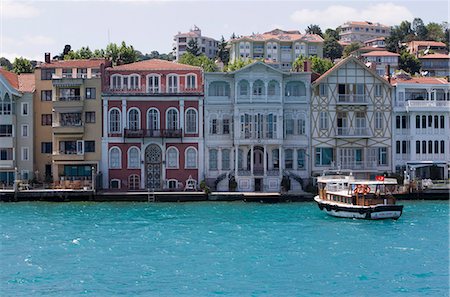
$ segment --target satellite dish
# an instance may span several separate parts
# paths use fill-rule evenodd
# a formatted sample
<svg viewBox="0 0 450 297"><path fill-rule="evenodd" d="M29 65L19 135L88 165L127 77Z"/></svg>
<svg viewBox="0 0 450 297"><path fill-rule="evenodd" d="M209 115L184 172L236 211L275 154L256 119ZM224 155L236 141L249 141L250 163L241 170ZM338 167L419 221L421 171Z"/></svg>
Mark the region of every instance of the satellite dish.
<svg viewBox="0 0 450 297"><path fill-rule="evenodd" d="M429 52L429 48L428 48L424 51L424 55L427 55Z"/></svg>
<svg viewBox="0 0 450 297"><path fill-rule="evenodd" d="M428 71L422 71L421 74L422 76L426 76L428 73Z"/></svg>

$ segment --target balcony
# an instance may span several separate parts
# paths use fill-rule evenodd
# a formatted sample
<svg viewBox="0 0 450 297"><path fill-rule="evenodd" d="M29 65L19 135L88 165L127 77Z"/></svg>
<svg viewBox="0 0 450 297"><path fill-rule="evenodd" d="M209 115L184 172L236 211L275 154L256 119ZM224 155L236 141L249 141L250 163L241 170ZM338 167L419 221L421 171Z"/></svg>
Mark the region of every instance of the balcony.
<svg viewBox="0 0 450 297"><path fill-rule="evenodd" d="M53 86L59 87L63 87L80 86L83 84L83 79L80 77L74 78L71 76L65 73L63 77L57 76L54 73L52 77L52 82Z"/></svg>
<svg viewBox="0 0 450 297"><path fill-rule="evenodd" d="M67 96L61 97L63 96L59 96L53 101L53 108L82 108L84 104L84 98L80 96Z"/></svg>
<svg viewBox="0 0 450 297"><path fill-rule="evenodd" d="M425 111L430 110L430 108L437 110L444 110L450 108L450 101L445 101L425 100L410 100L405 102L406 109L409 111Z"/></svg>
<svg viewBox="0 0 450 297"><path fill-rule="evenodd" d="M337 104L356 104L354 105L361 104L368 104L368 100L366 99L366 95L362 94L361 95L355 94L338 94L338 99Z"/></svg>
<svg viewBox="0 0 450 297"><path fill-rule="evenodd" d="M61 151L59 152L53 152L52 157L53 155L53 161L84 161L84 154L79 153L76 151Z"/></svg>
<svg viewBox="0 0 450 297"><path fill-rule="evenodd" d="M367 161L351 160L347 160L349 161L342 162L338 162L337 166L333 164L332 165L331 167L336 169L343 170L349 170L347 169L356 170L373 170L379 168L377 167L388 166L386 165L378 165L377 161Z"/></svg>
<svg viewBox="0 0 450 297"><path fill-rule="evenodd" d="M139 130L124 129L124 137L127 138L181 138L182 136L182 129L137 129Z"/></svg>
<svg viewBox="0 0 450 297"><path fill-rule="evenodd" d="M14 160L0 160L0 168L14 168Z"/></svg>
<svg viewBox="0 0 450 297"><path fill-rule="evenodd" d="M180 86L180 87L167 90L165 86L158 87L144 88L145 87L129 88L131 89L126 88L116 87L105 87L103 92L113 95L131 95L152 96L168 96L191 95L199 95L203 94L203 89L200 87L195 88L189 87Z"/></svg>
<svg viewBox="0 0 450 297"><path fill-rule="evenodd" d="M84 132L84 126L83 124L80 120L79 122L71 123L70 125L66 123L56 122L55 121L52 125L54 135L55 134L83 134Z"/></svg>
<svg viewBox="0 0 450 297"><path fill-rule="evenodd" d="M337 129L337 133L336 137L339 138L366 138L370 137L369 132L367 128L350 128L338 127Z"/></svg>

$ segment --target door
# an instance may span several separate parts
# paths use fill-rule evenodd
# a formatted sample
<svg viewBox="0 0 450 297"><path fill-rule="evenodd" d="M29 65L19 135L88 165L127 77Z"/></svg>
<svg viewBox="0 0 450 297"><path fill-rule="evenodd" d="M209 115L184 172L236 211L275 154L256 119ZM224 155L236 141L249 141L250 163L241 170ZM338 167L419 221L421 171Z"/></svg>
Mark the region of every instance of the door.
<svg viewBox="0 0 450 297"><path fill-rule="evenodd" d="M262 191L262 179L258 178L256 178L255 181L255 192L259 192Z"/></svg>
<svg viewBox="0 0 450 297"><path fill-rule="evenodd" d="M158 145L152 144L154 145L149 145L146 149L145 153L146 183L146 187L149 189L161 189L161 185L162 163L162 151Z"/></svg>

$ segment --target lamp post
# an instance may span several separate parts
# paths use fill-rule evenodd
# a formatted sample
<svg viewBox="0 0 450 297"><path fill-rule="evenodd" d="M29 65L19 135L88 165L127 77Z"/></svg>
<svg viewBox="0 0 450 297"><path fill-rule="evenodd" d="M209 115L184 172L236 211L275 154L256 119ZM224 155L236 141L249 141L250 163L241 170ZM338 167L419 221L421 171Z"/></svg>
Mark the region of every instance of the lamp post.
<svg viewBox="0 0 450 297"><path fill-rule="evenodd" d="M94 193L95 193L95 166L92 166L91 169L91 188Z"/></svg>

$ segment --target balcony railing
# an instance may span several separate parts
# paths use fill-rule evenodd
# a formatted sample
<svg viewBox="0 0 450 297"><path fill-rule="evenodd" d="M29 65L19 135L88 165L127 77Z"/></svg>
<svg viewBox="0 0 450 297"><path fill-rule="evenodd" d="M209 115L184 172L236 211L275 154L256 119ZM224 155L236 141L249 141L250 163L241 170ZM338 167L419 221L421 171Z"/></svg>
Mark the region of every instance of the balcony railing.
<svg viewBox="0 0 450 297"><path fill-rule="evenodd" d="M165 86L159 87L153 87L149 88L139 87L133 88L111 87L105 87L104 92L108 93L117 94L132 94L151 95L158 96L163 95L167 96L179 94L199 94L203 93L203 89L198 87L196 88L180 86L180 87L167 90Z"/></svg>
<svg viewBox="0 0 450 297"><path fill-rule="evenodd" d="M331 167L336 169L345 170L345 169L360 170L375 169L381 166L388 166L386 165L378 165L378 161L367 161L347 160L349 161L341 162L337 162L337 165L333 164L332 165Z"/></svg>
<svg viewBox="0 0 450 297"><path fill-rule="evenodd" d="M57 96L55 101L81 101L83 98L80 96Z"/></svg>
<svg viewBox="0 0 450 297"><path fill-rule="evenodd" d="M366 128L346 128L338 127L337 130L337 136L342 136L361 137L368 137L369 135L368 129Z"/></svg>
<svg viewBox="0 0 450 297"><path fill-rule="evenodd" d="M410 100L405 102L406 107L413 108L436 107L439 108L449 108L450 106L450 101L444 101L424 100Z"/></svg>
<svg viewBox="0 0 450 297"><path fill-rule="evenodd" d="M125 138L181 138L182 136L182 129L139 129L135 130L131 129L124 129L124 134Z"/></svg>
<svg viewBox="0 0 450 297"><path fill-rule="evenodd" d="M368 103L367 98L366 100L366 95L362 94L339 94L338 97L338 103L342 103L359 104L363 104Z"/></svg>

